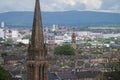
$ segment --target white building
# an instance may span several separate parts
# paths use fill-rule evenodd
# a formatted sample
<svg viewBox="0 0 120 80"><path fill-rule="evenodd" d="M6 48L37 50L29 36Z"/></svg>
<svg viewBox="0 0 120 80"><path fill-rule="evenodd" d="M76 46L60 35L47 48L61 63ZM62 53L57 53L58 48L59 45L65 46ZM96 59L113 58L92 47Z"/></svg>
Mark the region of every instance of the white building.
<svg viewBox="0 0 120 80"><path fill-rule="evenodd" d="M5 27L5 23L3 22L1 22L1 27L4 28Z"/></svg>
<svg viewBox="0 0 120 80"><path fill-rule="evenodd" d="M80 32L76 32L78 36L82 36L86 37L90 35L88 34L92 33L88 31L78 31Z"/></svg>
<svg viewBox="0 0 120 80"><path fill-rule="evenodd" d="M103 34L104 39L105 38L116 37L120 37L120 33L115 33L117 34L110 33L112 34Z"/></svg>
<svg viewBox="0 0 120 80"><path fill-rule="evenodd" d="M17 39L18 37L18 31L16 30L12 30L12 36L11 34L12 38L13 39Z"/></svg>
<svg viewBox="0 0 120 80"><path fill-rule="evenodd" d="M1 29L0 27L0 38L3 38L4 40L4 29Z"/></svg>
<svg viewBox="0 0 120 80"><path fill-rule="evenodd" d="M18 43L29 44L29 39L18 39L16 42Z"/></svg>
<svg viewBox="0 0 120 80"><path fill-rule="evenodd" d="M64 43L71 43L71 35L67 33L66 34L59 36L55 36L55 43L59 45L62 45Z"/></svg>
<svg viewBox="0 0 120 80"><path fill-rule="evenodd" d="M58 25L53 24L52 29L52 31L54 31L58 30Z"/></svg>
<svg viewBox="0 0 120 80"><path fill-rule="evenodd" d="M63 42L63 40L64 42L63 37L64 36L55 36L55 43L59 45L64 43Z"/></svg>

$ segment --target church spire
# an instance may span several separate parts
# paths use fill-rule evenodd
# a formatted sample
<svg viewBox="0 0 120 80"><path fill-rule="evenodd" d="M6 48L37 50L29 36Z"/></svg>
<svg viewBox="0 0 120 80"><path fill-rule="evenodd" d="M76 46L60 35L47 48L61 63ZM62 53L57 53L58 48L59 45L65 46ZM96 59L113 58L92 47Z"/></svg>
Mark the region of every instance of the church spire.
<svg viewBox="0 0 120 80"><path fill-rule="evenodd" d="M31 41L29 44L27 58L27 63L26 61L27 67L26 67L27 69L27 80L48 80L48 66L47 53L47 49L44 43L43 29L42 24L41 13L40 9L40 5L39 0L36 0L35 7L34 17L33 22L32 32Z"/></svg>
<svg viewBox="0 0 120 80"><path fill-rule="evenodd" d="M35 7L34 16L33 23L32 32L31 41L31 45L35 47L36 45L37 47L38 43L40 44L44 44L44 38L43 33L42 20L41 16L40 5L39 0L36 0Z"/></svg>

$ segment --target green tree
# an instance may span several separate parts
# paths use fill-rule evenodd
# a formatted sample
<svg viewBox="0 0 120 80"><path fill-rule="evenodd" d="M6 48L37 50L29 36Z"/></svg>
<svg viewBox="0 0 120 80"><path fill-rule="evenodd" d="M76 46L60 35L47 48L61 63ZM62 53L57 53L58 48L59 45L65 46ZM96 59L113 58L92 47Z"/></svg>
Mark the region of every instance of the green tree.
<svg viewBox="0 0 120 80"><path fill-rule="evenodd" d="M5 44L13 44L13 39L7 39L5 42Z"/></svg>
<svg viewBox="0 0 120 80"><path fill-rule="evenodd" d="M73 48L69 45L64 45L62 46L57 46L54 50L54 54L59 55L74 55L75 53Z"/></svg>
<svg viewBox="0 0 120 80"><path fill-rule="evenodd" d="M63 67L65 67L65 64L61 63L57 65L62 68Z"/></svg>
<svg viewBox="0 0 120 80"><path fill-rule="evenodd" d="M0 80L9 80L9 78L5 70L0 66Z"/></svg>
<svg viewBox="0 0 120 80"><path fill-rule="evenodd" d="M0 38L0 42L6 41L2 38Z"/></svg>
<svg viewBox="0 0 120 80"><path fill-rule="evenodd" d="M8 55L6 52L2 52L4 53L1 53L1 57L4 58L5 56L9 56Z"/></svg>
<svg viewBox="0 0 120 80"><path fill-rule="evenodd" d="M93 51L92 54L104 54L102 52L98 51Z"/></svg>
<svg viewBox="0 0 120 80"><path fill-rule="evenodd" d="M31 37L30 33L29 35L27 35L21 39L30 39Z"/></svg>
<svg viewBox="0 0 120 80"><path fill-rule="evenodd" d="M79 45L83 46L87 46L91 47L93 45L90 43L85 42L87 43L82 43Z"/></svg>
<svg viewBox="0 0 120 80"><path fill-rule="evenodd" d="M21 43L19 43L15 46L20 47L24 46L25 48L26 44L19 42Z"/></svg>
<svg viewBox="0 0 120 80"><path fill-rule="evenodd" d="M85 51L82 50L79 50L78 53L81 54Z"/></svg>

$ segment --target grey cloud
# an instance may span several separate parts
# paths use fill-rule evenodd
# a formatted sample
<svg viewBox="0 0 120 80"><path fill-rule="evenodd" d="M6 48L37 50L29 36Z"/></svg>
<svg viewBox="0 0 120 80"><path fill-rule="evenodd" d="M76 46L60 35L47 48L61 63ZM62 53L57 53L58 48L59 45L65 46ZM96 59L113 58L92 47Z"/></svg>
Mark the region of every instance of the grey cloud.
<svg viewBox="0 0 120 80"><path fill-rule="evenodd" d="M100 9L105 10L110 10L114 12L115 11L116 11L120 12L120 0L103 0L103 1L102 5Z"/></svg>
<svg viewBox="0 0 120 80"><path fill-rule="evenodd" d="M0 12L4 12L13 11L20 11L29 10L33 10L34 2L34 0L1 0L0 3Z"/></svg>
<svg viewBox="0 0 120 80"><path fill-rule="evenodd" d="M75 3L75 5L71 5L67 3L67 0L44 0L40 0L41 2L41 7L43 11L61 11L76 10L88 10L86 9L87 7L86 5L81 2L85 1L87 1L91 2L88 0L68 0L69 1L74 1ZM33 11L34 7L35 0L0 0L0 12L13 11ZM102 10L107 10L105 11L110 10L114 12L120 12L120 0L101 0L102 1L102 5L99 6L101 7L97 9L97 11ZM87 5L88 3L88 7L91 6L91 4L90 6L88 2ZM95 8L90 8L91 10ZM100 0L98 0L96 0L98 1ZM94 7L93 5L92 7Z"/></svg>

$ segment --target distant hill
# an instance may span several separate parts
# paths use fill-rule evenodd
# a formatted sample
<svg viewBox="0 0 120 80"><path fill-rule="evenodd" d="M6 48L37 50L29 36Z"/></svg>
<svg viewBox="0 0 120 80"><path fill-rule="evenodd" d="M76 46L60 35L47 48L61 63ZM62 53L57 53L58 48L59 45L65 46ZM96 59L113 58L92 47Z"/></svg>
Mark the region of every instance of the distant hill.
<svg viewBox="0 0 120 80"><path fill-rule="evenodd" d="M99 12L83 11L66 11L62 12L42 12L43 25L46 26L51 26L53 24L63 25L74 26L80 26L95 25L120 25L120 14L118 13L111 13ZM3 21L5 22L7 26L32 26L33 16L33 12L7 12L5 13L0 13L0 22Z"/></svg>

